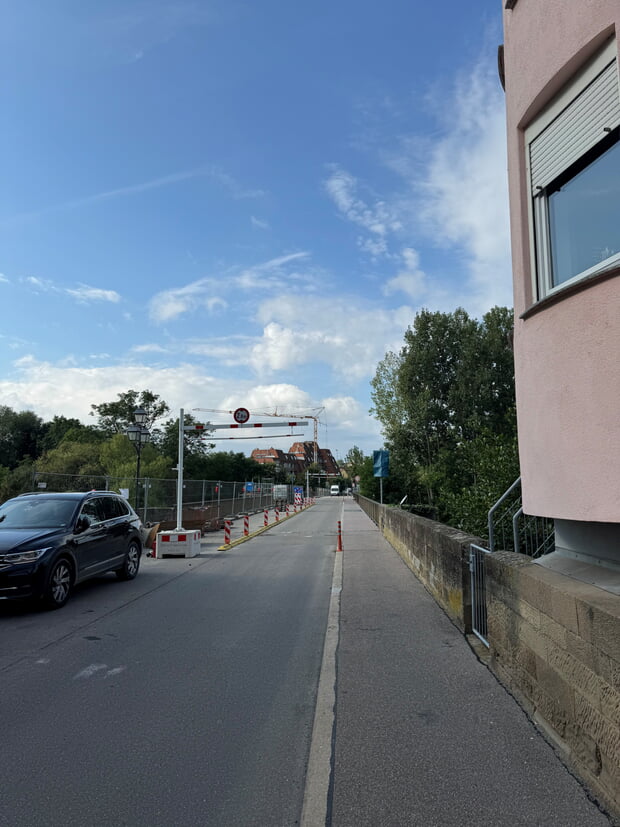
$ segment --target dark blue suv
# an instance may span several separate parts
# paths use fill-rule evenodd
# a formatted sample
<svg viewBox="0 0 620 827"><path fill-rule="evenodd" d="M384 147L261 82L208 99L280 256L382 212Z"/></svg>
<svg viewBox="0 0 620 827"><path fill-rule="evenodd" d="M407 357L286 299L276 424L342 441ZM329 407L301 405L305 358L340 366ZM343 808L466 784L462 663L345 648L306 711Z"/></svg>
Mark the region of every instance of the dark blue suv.
<svg viewBox="0 0 620 827"><path fill-rule="evenodd" d="M0 599L40 598L48 608L59 608L66 603L75 585L91 577L113 570L120 579L131 580L137 575L142 552L142 525L139 518L124 498L112 492L91 491L86 493L35 493L22 495L9 500L0 506Z"/></svg>

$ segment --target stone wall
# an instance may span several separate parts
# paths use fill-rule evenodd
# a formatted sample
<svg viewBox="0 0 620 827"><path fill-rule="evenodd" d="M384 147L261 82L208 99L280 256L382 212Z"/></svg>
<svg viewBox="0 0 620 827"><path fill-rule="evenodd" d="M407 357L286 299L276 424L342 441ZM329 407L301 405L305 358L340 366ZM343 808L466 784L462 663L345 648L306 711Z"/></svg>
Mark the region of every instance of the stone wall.
<svg viewBox="0 0 620 827"><path fill-rule="evenodd" d="M487 558L488 637L490 646L490 666L504 684L512 690L532 717L553 737L568 762L586 783L612 810L620 815L620 597L537 565L522 555L499 551Z"/></svg>
<svg viewBox="0 0 620 827"><path fill-rule="evenodd" d="M565 760L600 800L620 819L620 597L535 564L529 557L511 552L497 552L485 557L489 653L489 667L557 746ZM427 519L359 497L359 504L380 528L382 533L460 629L466 632L471 629L471 607L468 553L470 544L479 540Z"/></svg>

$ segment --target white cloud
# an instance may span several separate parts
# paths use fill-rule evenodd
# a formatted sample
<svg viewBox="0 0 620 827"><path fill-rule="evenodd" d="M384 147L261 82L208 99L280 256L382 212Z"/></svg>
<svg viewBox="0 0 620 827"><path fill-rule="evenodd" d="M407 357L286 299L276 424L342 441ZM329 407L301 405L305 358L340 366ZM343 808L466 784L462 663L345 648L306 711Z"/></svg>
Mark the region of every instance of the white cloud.
<svg viewBox="0 0 620 827"><path fill-rule="evenodd" d="M240 406L249 407L253 421L266 421L264 414L278 412L300 416L323 404L330 425L329 440L340 439L345 452L364 431L366 417L361 413L361 424L352 437L346 429L355 428L354 405L346 397L321 403L299 386L288 383L258 384L251 381L212 376L201 367L184 362L173 368L154 368L141 364L80 367L68 360L62 363L42 362L29 355L14 363L15 372L13 378L0 380L0 397L3 403L17 411L32 410L48 422L57 414L77 418L91 425L95 420L90 415L91 405L113 400L130 388L138 389L149 388L167 402L174 416L181 407L200 421L220 423L233 422L226 412ZM278 429L269 429L266 439L222 442L218 442L218 449L248 452L253 448L273 444L287 451L294 439L312 439L312 420L299 437L290 438L287 427L283 426L284 437L277 437ZM326 432L320 440L321 447L328 447Z"/></svg>
<svg viewBox="0 0 620 827"><path fill-rule="evenodd" d="M413 320L413 309L405 306L392 310L366 305L352 297L344 296L326 298L313 296L311 313L305 313L303 297L290 294L261 303L257 312L257 318L264 326L262 338L251 349L246 359L258 374L290 369L295 366L313 362L322 362L329 365L344 382L355 382L373 375L376 364L388 350L401 347L404 330Z"/></svg>
<svg viewBox="0 0 620 827"><path fill-rule="evenodd" d="M255 227L259 229L266 230L270 229L270 226L268 222L264 220L261 220L252 215L250 218L251 224Z"/></svg>
<svg viewBox="0 0 620 827"><path fill-rule="evenodd" d="M393 279L388 280L384 287L384 294L390 295L396 292L401 292L407 295L410 300L419 302L427 291L428 286L426 274L421 269L419 265L419 256L416 250L410 247L403 249L402 253L403 267Z"/></svg>
<svg viewBox="0 0 620 827"><path fill-rule="evenodd" d="M220 295L223 289L236 294L240 291L255 291L258 287L262 292L271 291L279 291L302 279L309 284L313 281L311 274L298 274L291 270L287 265L308 259L308 252L298 252L271 259L267 261L218 278L207 277L183 286L162 291L153 296L149 303L149 312L152 320L159 323L173 320L184 314L205 306L209 312L228 307L228 302Z"/></svg>
<svg viewBox="0 0 620 827"><path fill-rule="evenodd" d="M66 288L65 292L69 295L75 298L82 303L87 303L93 301L105 301L115 303L119 302L121 297L116 291L91 287L87 285L81 284L75 289Z"/></svg>
<svg viewBox="0 0 620 827"><path fill-rule="evenodd" d="M495 304L512 305L505 121L505 103L495 70L489 61L478 65L457 77L452 93L442 106L441 117L445 119L442 134L426 146L428 161L423 175L414 174L409 179L417 197L417 216L422 218L427 233L436 244L464 252L464 263L469 279L456 298L475 314L483 312ZM402 169L416 169L404 157L396 165Z"/></svg>
<svg viewBox="0 0 620 827"><path fill-rule="evenodd" d="M165 348L158 344L154 343L147 343L140 345L136 345L131 348L131 351L135 353L168 353L169 351Z"/></svg>
<svg viewBox="0 0 620 827"><path fill-rule="evenodd" d="M373 205L368 205L357 193L360 185L357 179L348 172L338 167L332 166L331 174L325 183L325 188L328 194L340 212L351 222L363 228L369 233L371 237L358 237L358 247L375 257L386 254L388 250L387 236L402 229L402 224L395 212L384 200L375 199Z"/></svg>
<svg viewBox="0 0 620 827"><path fill-rule="evenodd" d="M10 283L9 280L4 274L0 273L0 283Z"/></svg>

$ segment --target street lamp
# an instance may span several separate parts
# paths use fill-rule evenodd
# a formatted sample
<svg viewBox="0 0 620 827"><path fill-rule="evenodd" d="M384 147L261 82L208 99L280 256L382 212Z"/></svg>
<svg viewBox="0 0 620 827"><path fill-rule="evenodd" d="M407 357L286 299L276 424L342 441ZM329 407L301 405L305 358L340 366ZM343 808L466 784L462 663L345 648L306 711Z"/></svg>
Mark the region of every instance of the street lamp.
<svg viewBox="0 0 620 827"><path fill-rule="evenodd" d="M133 415L135 425L127 427L126 434L132 443L137 453L136 482L136 511L138 510L139 502L139 484L141 456L142 447L150 440L150 432L146 426L148 418L148 413L142 408L136 408Z"/></svg>

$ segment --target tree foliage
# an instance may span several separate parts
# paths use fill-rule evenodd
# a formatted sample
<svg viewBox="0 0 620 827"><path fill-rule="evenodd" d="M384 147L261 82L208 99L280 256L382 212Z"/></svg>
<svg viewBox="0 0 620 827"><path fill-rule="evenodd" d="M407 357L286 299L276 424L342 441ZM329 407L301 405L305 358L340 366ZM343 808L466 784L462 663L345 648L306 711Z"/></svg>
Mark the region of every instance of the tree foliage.
<svg viewBox="0 0 620 827"><path fill-rule="evenodd" d="M131 389L118 395L118 400L91 405L91 415L97 417L97 428L107 436L111 436L116 433L123 433L129 427L134 424L134 411L138 408L144 409L147 414L145 427L152 431L155 427L157 421L167 414L170 409L166 402L160 399L159 395L155 394L149 390L138 392Z"/></svg>
<svg viewBox="0 0 620 827"><path fill-rule="evenodd" d="M478 531L481 524L480 518L518 474L513 359L511 344L513 313L508 308L494 307L479 322L460 308L451 313L421 311L405 334L404 345L398 354L388 353L378 366L372 382L373 413L381 423L386 446L390 451L391 470L387 491L403 496L425 513L452 524Z"/></svg>

